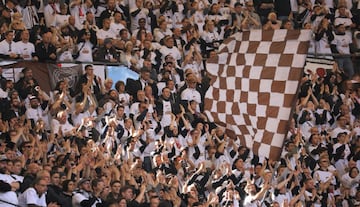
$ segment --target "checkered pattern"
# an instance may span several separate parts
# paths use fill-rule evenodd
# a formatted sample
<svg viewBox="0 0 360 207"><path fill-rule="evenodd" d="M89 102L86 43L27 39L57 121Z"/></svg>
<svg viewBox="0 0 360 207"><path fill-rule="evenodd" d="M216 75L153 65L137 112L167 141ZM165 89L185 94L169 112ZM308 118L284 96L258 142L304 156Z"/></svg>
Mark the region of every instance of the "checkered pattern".
<svg viewBox="0 0 360 207"><path fill-rule="evenodd" d="M273 159L279 158L287 130L292 108L296 100L297 89L301 78L308 48L310 34L307 30L297 31L278 30L270 31L252 30L254 31L239 33L226 40L220 47L218 56L208 60L207 69L212 78L210 87L205 96L205 112L210 120L221 126L226 127L228 136L238 136L242 144L253 150L253 152L261 157L267 157Z"/></svg>

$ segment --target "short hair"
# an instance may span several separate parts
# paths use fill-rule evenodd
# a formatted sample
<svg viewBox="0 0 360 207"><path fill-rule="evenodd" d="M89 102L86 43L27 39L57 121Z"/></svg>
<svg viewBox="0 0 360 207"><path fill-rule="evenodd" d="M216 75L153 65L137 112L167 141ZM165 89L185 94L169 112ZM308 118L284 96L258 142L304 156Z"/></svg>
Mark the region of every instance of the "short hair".
<svg viewBox="0 0 360 207"><path fill-rule="evenodd" d="M118 183L120 184L122 183L118 180L113 180L112 182L111 180L110 186L112 186Z"/></svg>
<svg viewBox="0 0 360 207"><path fill-rule="evenodd" d="M91 67L93 67L93 65L89 64L85 66L85 70L86 70Z"/></svg>
<svg viewBox="0 0 360 207"><path fill-rule="evenodd" d="M122 193L130 189L133 190L133 187L129 185L127 185L123 186L120 190L120 193Z"/></svg>
<svg viewBox="0 0 360 207"><path fill-rule="evenodd" d="M14 31L13 30L9 30L5 32L6 37L9 33L14 33Z"/></svg>
<svg viewBox="0 0 360 207"><path fill-rule="evenodd" d="M115 84L115 89L117 89L121 86L119 85L125 85L125 82L123 81L117 81Z"/></svg>
<svg viewBox="0 0 360 207"><path fill-rule="evenodd" d="M33 183L34 186L40 183L41 180L45 180L46 182L46 179L42 177L36 177Z"/></svg>
<svg viewBox="0 0 360 207"><path fill-rule="evenodd" d="M239 2L236 2L234 5L234 7L241 6L243 6L243 4Z"/></svg>
<svg viewBox="0 0 360 207"><path fill-rule="evenodd" d="M99 183L104 181L100 179L93 179L91 182L91 187L93 188L98 186L98 182Z"/></svg>

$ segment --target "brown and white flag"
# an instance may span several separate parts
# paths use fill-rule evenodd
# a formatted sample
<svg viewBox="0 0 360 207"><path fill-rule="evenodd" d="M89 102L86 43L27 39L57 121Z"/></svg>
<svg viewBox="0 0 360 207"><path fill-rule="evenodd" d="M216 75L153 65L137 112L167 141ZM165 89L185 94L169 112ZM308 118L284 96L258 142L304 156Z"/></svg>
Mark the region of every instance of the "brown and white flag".
<svg viewBox="0 0 360 207"><path fill-rule="evenodd" d="M248 32L237 33L226 40L220 47L218 56L208 60L207 69L211 77L211 85L205 96L205 112L210 120L221 126L225 127L229 136L237 136L243 145L251 149L256 155L273 159L279 159L288 127L293 105L295 104L298 87L301 79L310 39L310 31L306 30L289 31L285 30L264 31L260 30L253 30Z"/></svg>

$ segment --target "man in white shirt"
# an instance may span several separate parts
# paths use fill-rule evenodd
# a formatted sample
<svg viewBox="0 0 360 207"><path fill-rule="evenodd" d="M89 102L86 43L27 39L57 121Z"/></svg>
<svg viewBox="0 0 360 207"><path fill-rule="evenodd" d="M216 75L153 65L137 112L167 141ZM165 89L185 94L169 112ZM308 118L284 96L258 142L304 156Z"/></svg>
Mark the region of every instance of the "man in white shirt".
<svg viewBox="0 0 360 207"><path fill-rule="evenodd" d="M59 14L60 12L60 5L58 1L59 0L49 0L48 3L49 4L44 7L44 14L45 22L47 27L52 27L50 26L55 25L55 20L56 14Z"/></svg>
<svg viewBox="0 0 360 207"><path fill-rule="evenodd" d="M44 122L46 130L47 129L49 129L49 125L48 111L48 101L44 101L42 102L44 103L40 104L39 98L35 96L32 96L28 99L30 99L30 106L26 111L26 118L30 120L34 125L32 126L35 126L35 123L40 119L42 119Z"/></svg>
<svg viewBox="0 0 360 207"><path fill-rule="evenodd" d="M351 54L350 49L350 44L352 44L352 40L351 36L347 35L346 34L346 29L344 24L341 24L337 25L337 31L334 39L331 44L331 48L333 53L336 53L340 55L349 55ZM338 67L345 72L346 75L351 79L354 74L355 73L353 64L350 56L343 56L339 57L334 58L338 64Z"/></svg>
<svg viewBox="0 0 360 207"><path fill-rule="evenodd" d="M12 31L7 31L5 34L5 38L4 40L0 42L0 58L12 59L16 59L20 58L20 56L17 52L15 48L15 42L13 41L14 37L14 32Z"/></svg>
<svg viewBox="0 0 360 207"><path fill-rule="evenodd" d="M103 45L105 39L108 38L115 39L116 37L116 36L110 29L110 24L111 22L109 18L106 18L103 20L102 29L98 30L96 35L97 35L99 45Z"/></svg>
<svg viewBox="0 0 360 207"><path fill-rule="evenodd" d="M130 28L132 33L139 27L138 21L142 18L146 18L144 19L147 20L147 17L149 13L149 11L148 9L143 7L143 0L135 0L136 7L134 9L130 10L131 22L130 20L131 24ZM145 27L150 27L148 23L146 23L147 26Z"/></svg>
<svg viewBox="0 0 360 207"><path fill-rule="evenodd" d="M34 187L31 187L24 191L19 197L19 206L22 207L35 206L39 207L54 206L58 206L50 203L48 206L46 203L46 199L45 195L46 195L48 181L46 179L42 178L36 178L34 182Z"/></svg>
<svg viewBox="0 0 360 207"><path fill-rule="evenodd" d="M9 160L6 156L7 155L2 154L1 156L0 154L0 186L1 190L0 195L0 206L3 207L9 207L16 206L18 203L17 195L16 195L15 191L19 189L20 186L18 181L13 181L13 179L9 179L10 176L7 167Z"/></svg>
<svg viewBox="0 0 360 207"><path fill-rule="evenodd" d="M110 30L116 38L119 38L120 36L120 30L125 28L126 24L125 23L125 27L124 25L121 12L117 11L115 11L114 16L114 21L110 23Z"/></svg>
<svg viewBox="0 0 360 207"><path fill-rule="evenodd" d="M94 14L96 13L96 9L95 9L91 0L87 0L83 1L79 0L72 0L70 3L70 11L71 15L75 18L75 24L76 28L80 30L84 28L84 21L86 21L86 16L87 12L92 12L90 13Z"/></svg>
<svg viewBox="0 0 360 207"><path fill-rule="evenodd" d="M66 111L61 111L57 113L56 119L53 119L51 125L53 126L51 128L54 134L56 135L60 133L62 133L63 136L68 136L72 135L75 131L75 129L73 125L69 123L68 119L67 121L68 115Z"/></svg>
<svg viewBox="0 0 360 207"><path fill-rule="evenodd" d="M90 186L90 181L87 179L83 179L79 181L80 190L74 194L72 198L72 202L74 207L82 206L95 207L99 205L101 205L102 201L100 198L100 194L104 189L104 182L100 179L93 179Z"/></svg>
<svg viewBox="0 0 360 207"><path fill-rule="evenodd" d="M181 99L182 101L186 101L191 102L189 101L194 101L197 103L196 110L198 112L200 112L200 104L202 103L201 99L201 95L199 91L196 90L196 83L197 85L196 77L193 75L192 75L188 78L187 82L187 86L189 86L183 91L182 91L181 95Z"/></svg>
<svg viewBox="0 0 360 207"><path fill-rule="evenodd" d="M33 43L29 42L30 35L28 30L23 30L21 33L21 40L15 43L14 46L15 49L17 54L21 54L19 55L25 60L31 60L34 58L32 57L35 52L35 48Z"/></svg>
<svg viewBox="0 0 360 207"><path fill-rule="evenodd" d="M173 37L169 36L166 36L164 39L164 47L163 45L160 49L160 52L162 55L163 60L167 55L171 55L177 62L178 64L182 57L182 56L178 48L174 46L174 41Z"/></svg>

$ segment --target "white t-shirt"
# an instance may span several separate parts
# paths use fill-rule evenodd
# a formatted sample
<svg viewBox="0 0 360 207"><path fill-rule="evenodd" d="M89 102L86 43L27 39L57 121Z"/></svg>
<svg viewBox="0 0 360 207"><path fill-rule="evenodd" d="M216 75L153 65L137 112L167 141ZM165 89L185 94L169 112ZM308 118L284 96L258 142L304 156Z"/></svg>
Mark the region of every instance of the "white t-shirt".
<svg viewBox="0 0 360 207"><path fill-rule="evenodd" d="M178 48L174 46L175 47L169 48L165 46L162 46L160 50L160 54L161 53L163 58L164 58L168 55L170 55L176 60L181 60L182 57L180 52Z"/></svg>
<svg viewBox="0 0 360 207"><path fill-rule="evenodd" d="M14 43L14 47L16 51L16 52L14 53L19 54L23 57L24 60L31 60L32 58L32 54L35 53L35 48L33 43L29 42L17 41L19 42Z"/></svg>
<svg viewBox="0 0 360 207"><path fill-rule="evenodd" d="M26 207L30 204L33 204L38 206L45 207L47 206L46 201L45 193L43 194L39 197L39 196L36 191L32 186L31 188L29 188L20 195L18 199L19 199L19 206L22 207Z"/></svg>
<svg viewBox="0 0 360 207"><path fill-rule="evenodd" d="M3 207L13 207L17 205L18 205L18 199L16 193L12 191L7 191L9 192L1 193L0 194L0 206ZM13 204L15 205L10 205Z"/></svg>
<svg viewBox="0 0 360 207"><path fill-rule="evenodd" d="M56 14L55 17L54 25L53 26L57 27L55 28L60 28L68 23L68 18L69 20L70 15L68 15Z"/></svg>
<svg viewBox="0 0 360 207"><path fill-rule="evenodd" d="M92 50L93 44L90 42L86 42L84 43L82 42L77 45L78 49L79 51L80 49L79 56L76 60L82 62L91 62L93 61Z"/></svg>
<svg viewBox="0 0 360 207"><path fill-rule="evenodd" d="M110 30L116 38L117 37L121 34L118 34L121 32L119 31L125 28L125 26L123 24L119 23L111 22L110 26Z"/></svg>
<svg viewBox="0 0 360 207"><path fill-rule="evenodd" d="M101 29L97 31L97 35L96 33L98 39L106 40L104 39L108 38L111 38L115 39L116 37L116 36L110 29L106 31L102 29Z"/></svg>

